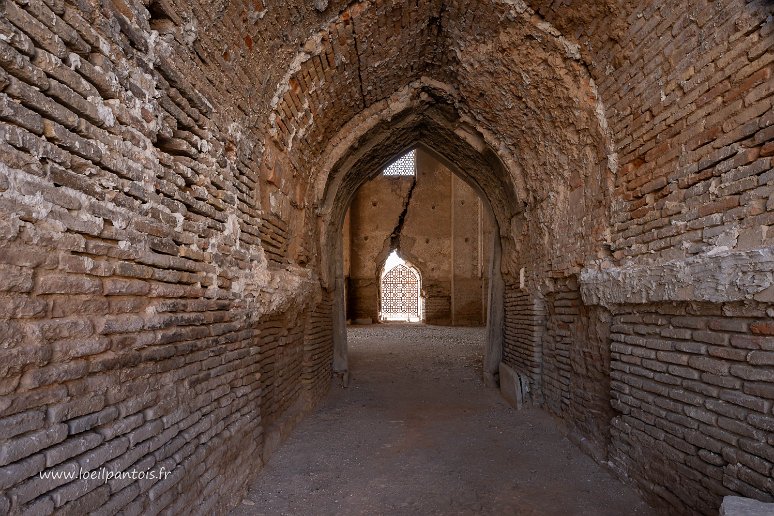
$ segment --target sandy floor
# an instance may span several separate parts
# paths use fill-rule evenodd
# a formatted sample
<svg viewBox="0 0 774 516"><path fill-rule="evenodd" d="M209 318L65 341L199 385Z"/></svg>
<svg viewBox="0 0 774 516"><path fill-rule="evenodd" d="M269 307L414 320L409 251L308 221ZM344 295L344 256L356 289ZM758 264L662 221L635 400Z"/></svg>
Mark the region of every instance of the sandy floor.
<svg viewBox="0 0 774 516"><path fill-rule="evenodd" d="M351 381L349 388L334 387L325 402L299 425L262 470L234 515L320 514L504 514L537 515L635 515L655 514L638 496L564 438L551 417L540 410L513 411L494 390L486 388L480 379L484 330L401 325L382 325L349 329Z"/></svg>

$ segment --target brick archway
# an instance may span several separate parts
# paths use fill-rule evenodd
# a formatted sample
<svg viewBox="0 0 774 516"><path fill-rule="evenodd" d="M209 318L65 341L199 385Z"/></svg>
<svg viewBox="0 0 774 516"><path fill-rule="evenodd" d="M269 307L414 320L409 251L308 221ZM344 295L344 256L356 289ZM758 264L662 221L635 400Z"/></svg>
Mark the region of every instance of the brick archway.
<svg viewBox="0 0 774 516"><path fill-rule="evenodd" d="M420 147L444 165L478 194L494 225L491 260L489 264L490 278L487 307L487 341L484 353L484 380L489 386L496 387L503 346L505 283L502 270L504 245L501 227L507 227L515 211L519 211L518 190L513 183L513 173L490 147L483 143L483 139L453 129L453 121L446 125L433 113L434 107L420 104L413 110L409 109L402 117L394 117L392 127L375 127L363 134L363 142L351 147L343 157L333 165L319 200L321 221L322 283L331 295L334 356L332 370L346 381L349 375L346 329L345 292L342 259L341 229L346 211L359 186L380 173L384 166L410 149Z"/></svg>

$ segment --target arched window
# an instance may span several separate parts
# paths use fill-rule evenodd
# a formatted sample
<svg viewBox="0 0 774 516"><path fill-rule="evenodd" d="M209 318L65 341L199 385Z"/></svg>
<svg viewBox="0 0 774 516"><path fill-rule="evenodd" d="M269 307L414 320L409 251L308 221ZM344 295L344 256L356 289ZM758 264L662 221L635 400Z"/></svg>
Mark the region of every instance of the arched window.
<svg viewBox="0 0 774 516"><path fill-rule="evenodd" d="M380 284L381 300L380 320L385 321L394 321L417 322L421 321L423 309L421 294L421 277L418 270L402 259L393 251L386 261Z"/></svg>

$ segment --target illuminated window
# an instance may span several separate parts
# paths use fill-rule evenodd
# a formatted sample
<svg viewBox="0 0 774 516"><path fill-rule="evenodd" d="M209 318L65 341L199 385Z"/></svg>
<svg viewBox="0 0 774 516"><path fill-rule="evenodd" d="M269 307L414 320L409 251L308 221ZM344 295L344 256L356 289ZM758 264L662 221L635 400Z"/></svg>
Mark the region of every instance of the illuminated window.
<svg viewBox="0 0 774 516"><path fill-rule="evenodd" d="M402 259L393 251L386 261L382 275L380 288L381 292L381 304L380 317L382 321L420 322L422 317L421 277L418 270Z"/></svg>
<svg viewBox="0 0 774 516"><path fill-rule="evenodd" d="M416 171L416 167L415 150L412 150L401 157L384 169L383 175L388 176L414 176Z"/></svg>

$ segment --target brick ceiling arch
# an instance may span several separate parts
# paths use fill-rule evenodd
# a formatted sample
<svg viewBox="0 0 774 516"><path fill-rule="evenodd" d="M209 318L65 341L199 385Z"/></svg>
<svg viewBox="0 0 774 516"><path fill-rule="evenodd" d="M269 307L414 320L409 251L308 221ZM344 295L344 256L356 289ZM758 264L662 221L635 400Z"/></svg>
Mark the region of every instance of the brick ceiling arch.
<svg viewBox="0 0 774 516"><path fill-rule="evenodd" d="M507 225L519 205L513 194L514 189L509 183L509 173L485 145L476 148L457 134L444 113L440 113L437 105L426 105L420 109L408 109L388 121L382 121L363 134L349 152L340 155L329 175L318 210L322 223L321 246L324 252L320 253L322 278L325 283L335 257L333 251L339 239L337 230L341 225L345 213L355 193L360 186L376 175L395 157L410 149L419 147L429 152L446 164L463 180L479 193L499 224Z"/></svg>
<svg viewBox="0 0 774 516"><path fill-rule="evenodd" d="M616 161L597 89L581 58L580 49L522 2L446 2L422 0L412 3L355 2L346 7L304 43L290 63L271 100L268 129L275 146L290 156L302 175L314 177L316 164L324 154L327 143L357 114L386 99L410 83L421 80L437 81L451 85L456 90L456 108L473 122L479 132L498 134L509 153L517 157L534 187L526 201L537 202L549 196L550 188L541 187L546 174L556 174L569 181L571 169L592 170L598 176L605 167L615 172Z"/></svg>

